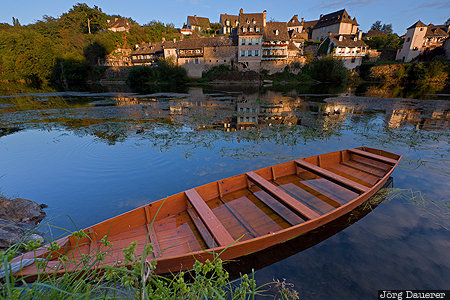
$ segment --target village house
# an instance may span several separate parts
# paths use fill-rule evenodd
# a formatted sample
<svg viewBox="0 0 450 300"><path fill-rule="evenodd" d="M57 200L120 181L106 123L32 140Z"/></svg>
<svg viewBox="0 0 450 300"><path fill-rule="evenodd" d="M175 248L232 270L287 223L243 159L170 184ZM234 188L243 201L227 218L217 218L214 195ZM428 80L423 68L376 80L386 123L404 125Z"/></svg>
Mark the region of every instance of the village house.
<svg viewBox="0 0 450 300"><path fill-rule="evenodd" d="M131 28L131 24L128 19L124 18L115 18L115 20L114 21L110 20L107 20L108 26L108 30L115 32L125 32L123 31L129 32L130 28Z"/></svg>
<svg viewBox="0 0 450 300"><path fill-rule="evenodd" d="M98 58L98 60L97 64L100 66L117 67L130 66L132 65L131 58L132 49L122 48L118 48L113 51L113 52L109 54L104 58Z"/></svg>
<svg viewBox="0 0 450 300"><path fill-rule="evenodd" d="M329 37L329 34L357 34L359 24L357 23L356 18L351 18L345 9L342 10L325 15L321 15L320 18L313 28L311 38L315 41L322 41Z"/></svg>
<svg viewBox="0 0 450 300"><path fill-rule="evenodd" d="M199 17L196 15L192 16L188 16L187 19L186 28L184 29L188 29L192 31L196 31L202 33L206 32L210 27L210 22L209 18L203 17Z"/></svg>
<svg viewBox="0 0 450 300"><path fill-rule="evenodd" d="M406 62L410 62L425 51L427 50L431 50L437 47L443 46L445 39L449 36L447 32L442 29L441 26L435 26L432 24L426 25L419 20L407 29L407 32L405 36L405 40L402 48L397 51L396 60Z"/></svg>
<svg viewBox="0 0 450 300"><path fill-rule="evenodd" d="M294 31L298 33L304 32L303 31L303 26L302 21L303 23L303 17L302 20L301 18L302 22L299 21L298 16L299 15L294 15L287 23L288 30L290 31Z"/></svg>
<svg viewBox="0 0 450 300"><path fill-rule="evenodd" d="M319 20L308 21L304 21L303 17L299 22L298 15L294 15L287 23L289 32L291 34L294 32L301 35L305 40L311 39L312 34L312 30L318 21Z"/></svg>
<svg viewBox="0 0 450 300"><path fill-rule="evenodd" d="M319 47L319 53L324 55L328 54L332 54L334 58L339 59L343 61L345 67L350 70L355 68L361 64L363 58L368 52L369 47L365 42L360 39L361 35L361 32L359 32L359 36L354 34L329 34L329 37L323 41Z"/></svg>
<svg viewBox="0 0 450 300"><path fill-rule="evenodd" d="M145 43L139 46L137 45L135 50L131 53L130 57L132 65L137 65L152 66L157 64L158 59L164 55L162 45L162 43Z"/></svg>
<svg viewBox="0 0 450 300"><path fill-rule="evenodd" d="M244 69L259 71L261 62L263 33L266 25L266 10L262 13L244 13L241 7L238 20L239 24L238 33L238 56L239 68Z"/></svg>
<svg viewBox="0 0 450 300"><path fill-rule="evenodd" d="M222 34L230 34L237 35L237 30L239 23L238 18L239 20L239 16L235 15L221 14L220 17L220 21L219 21L222 26L219 33Z"/></svg>
<svg viewBox="0 0 450 300"><path fill-rule="evenodd" d="M233 67L236 63L236 45L229 36L220 36L216 37L205 38L197 37L192 37L188 39L184 39L179 41L167 42L160 43L162 48L163 48L164 58L173 60L178 65L186 69L189 77L200 78L203 72L208 70L212 67L220 65L226 65Z"/></svg>

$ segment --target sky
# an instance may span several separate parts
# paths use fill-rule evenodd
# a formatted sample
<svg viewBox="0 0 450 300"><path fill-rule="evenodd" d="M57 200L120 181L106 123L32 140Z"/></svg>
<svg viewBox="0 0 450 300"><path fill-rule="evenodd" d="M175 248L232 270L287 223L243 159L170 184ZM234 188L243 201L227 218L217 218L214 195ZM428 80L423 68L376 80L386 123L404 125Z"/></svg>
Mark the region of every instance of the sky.
<svg viewBox="0 0 450 300"><path fill-rule="evenodd" d="M211 22L218 22L221 13L238 14L240 8L244 8L244 12L261 12L267 9L267 20L287 21L295 14L307 20L314 20L319 18L320 14L327 14L345 8L351 17L356 17L362 31L367 31L374 22L379 20L383 23L392 24L394 32L401 35L406 32L406 28L413 24L419 19L426 24L432 23L436 25L443 24L450 16L450 0L418 0L414 1L400 0L318 0L314 1L284 0L266 0L248 1L228 0L224 1L202 0L164 0L160 1L150 0L110 0L106 1L84 0L13 0L0 0L0 23L12 23L12 17L17 18L23 26L41 20L44 15L58 17L78 2L83 2L91 6L96 5L108 14L118 14L126 17L130 17L142 25L154 20L158 20L167 23L172 23L177 27L181 27L186 20L187 15L194 15L208 17Z"/></svg>

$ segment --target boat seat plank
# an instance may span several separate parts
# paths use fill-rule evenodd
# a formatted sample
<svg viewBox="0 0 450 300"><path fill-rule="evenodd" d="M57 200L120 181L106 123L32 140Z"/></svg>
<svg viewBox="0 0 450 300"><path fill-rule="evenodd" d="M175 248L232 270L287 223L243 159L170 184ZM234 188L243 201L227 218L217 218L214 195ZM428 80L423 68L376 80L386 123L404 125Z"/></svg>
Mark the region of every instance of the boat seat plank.
<svg viewBox="0 0 450 300"><path fill-rule="evenodd" d="M266 192L262 190L261 190L254 193L252 194L258 199L265 204L288 223L293 226L305 222L303 219L289 209Z"/></svg>
<svg viewBox="0 0 450 300"><path fill-rule="evenodd" d="M299 166L308 171L319 176L338 184L344 185L345 187L355 191L365 193L370 188L360 184L341 176L317 166L307 162L303 160L294 160Z"/></svg>
<svg viewBox="0 0 450 300"><path fill-rule="evenodd" d="M353 149L349 149L348 151L355 154L369 158L379 161L387 163L394 165L397 163L397 160L383 156L379 155L369 152L358 149L352 148Z"/></svg>
<svg viewBox="0 0 450 300"><path fill-rule="evenodd" d="M152 220L149 205L144 207L146 219L146 225L150 241L153 245L153 253L155 257L159 256L161 252L160 246L158 240L155 229L155 225L154 222L152 227Z"/></svg>
<svg viewBox="0 0 450 300"><path fill-rule="evenodd" d="M217 243L215 241L213 237L208 230L205 225L201 220L199 216L196 213L191 207L187 207L187 211L193 222L198 231L199 232L208 248L211 249L217 247Z"/></svg>
<svg viewBox="0 0 450 300"><path fill-rule="evenodd" d="M385 173L385 172L373 167L371 167L355 161L347 160L349 161L341 162L341 164L347 166L356 170L362 171L366 173L371 174L378 177L383 177Z"/></svg>
<svg viewBox="0 0 450 300"><path fill-rule="evenodd" d="M282 201L288 205L296 211L309 219L313 219L319 217L320 215L294 198L278 187L274 185L262 177L254 172L247 172L246 174L249 180L251 181L267 192L272 196Z"/></svg>
<svg viewBox="0 0 450 300"><path fill-rule="evenodd" d="M334 207L325 202L304 190L292 183L291 183L278 186L283 189L294 197L319 213L322 214L326 213L334 209Z"/></svg>
<svg viewBox="0 0 450 300"><path fill-rule="evenodd" d="M209 230L221 247L222 246L227 246L234 242L234 240L230 234L223 225L217 218L212 211L194 188L189 190L185 191L185 195Z"/></svg>

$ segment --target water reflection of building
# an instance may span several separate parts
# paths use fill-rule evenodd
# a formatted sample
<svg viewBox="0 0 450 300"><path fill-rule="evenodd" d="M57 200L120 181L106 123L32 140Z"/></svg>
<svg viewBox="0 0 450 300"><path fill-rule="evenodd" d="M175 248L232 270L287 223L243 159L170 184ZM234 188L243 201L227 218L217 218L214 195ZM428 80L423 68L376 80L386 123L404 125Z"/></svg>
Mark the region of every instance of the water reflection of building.
<svg viewBox="0 0 450 300"><path fill-rule="evenodd" d="M390 111L386 111L386 122L390 128L398 128L402 126L411 125L415 126L416 130L420 129L423 130L444 129L448 127L450 122L450 112L447 108L438 106L433 109L435 110L424 110L421 108L395 108Z"/></svg>

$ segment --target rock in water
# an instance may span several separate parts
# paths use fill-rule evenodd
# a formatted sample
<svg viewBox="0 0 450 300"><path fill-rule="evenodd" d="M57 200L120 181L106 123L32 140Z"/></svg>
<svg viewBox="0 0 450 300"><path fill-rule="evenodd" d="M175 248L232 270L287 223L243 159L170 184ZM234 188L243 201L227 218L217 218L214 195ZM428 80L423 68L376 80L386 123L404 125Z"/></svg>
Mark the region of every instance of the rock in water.
<svg viewBox="0 0 450 300"><path fill-rule="evenodd" d="M9 199L4 198L0 198L0 218L10 221L36 225L40 222L46 217L46 213L45 213L40 205L33 201L21 198Z"/></svg>
<svg viewBox="0 0 450 300"><path fill-rule="evenodd" d="M36 227L30 224L20 223L16 223L2 219L0 219L0 249L5 249L17 243L22 242L27 242L31 240L41 240L41 243L44 239L43 234L37 231L32 230Z"/></svg>

